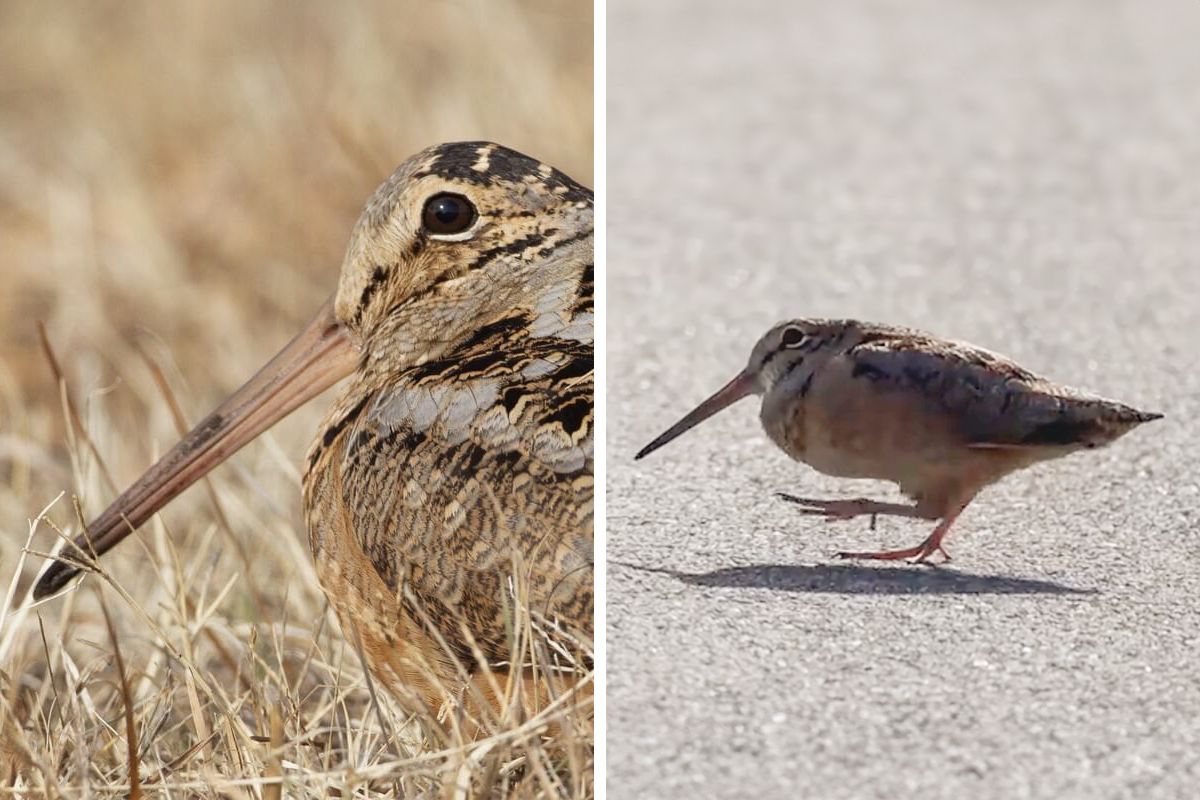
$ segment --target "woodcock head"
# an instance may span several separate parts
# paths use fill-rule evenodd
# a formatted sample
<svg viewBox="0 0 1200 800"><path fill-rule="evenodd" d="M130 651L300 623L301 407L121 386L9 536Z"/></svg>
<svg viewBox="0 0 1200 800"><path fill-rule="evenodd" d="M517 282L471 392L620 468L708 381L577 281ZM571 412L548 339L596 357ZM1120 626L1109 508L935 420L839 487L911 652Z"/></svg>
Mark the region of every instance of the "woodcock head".
<svg viewBox="0 0 1200 800"><path fill-rule="evenodd" d="M746 367L728 383L637 453L634 459L639 459L658 449L683 433L745 397L766 394L795 380L806 378L823 358L822 346L837 336L837 331L824 322L805 320L792 320L775 325L755 344ZM799 375L799 368L806 363L805 376Z"/></svg>
<svg viewBox="0 0 1200 800"><path fill-rule="evenodd" d="M407 160L372 196L353 231L336 294L283 350L189 433L86 528L66 555L104 554L195 481L297 407L355 371L400 371L430 361L501 319L525 318L535 336L540 328L553 329L558 337L591 339L593 208L591 192L547 165L496 144L477 142L434 146ZM61 589L80 569L61 560L51 565L34 589L39 599Z"/></svg>

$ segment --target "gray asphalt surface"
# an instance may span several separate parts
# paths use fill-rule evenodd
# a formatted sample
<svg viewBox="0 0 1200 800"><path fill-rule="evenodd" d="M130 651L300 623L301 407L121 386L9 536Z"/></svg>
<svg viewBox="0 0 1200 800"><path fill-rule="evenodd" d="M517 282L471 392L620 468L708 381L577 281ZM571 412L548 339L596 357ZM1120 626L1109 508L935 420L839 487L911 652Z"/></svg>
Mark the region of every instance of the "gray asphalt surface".
<svg viewBox="0 0 1200 800"><path fill-rule="evenodd" d="M608 24L608 759L608 797L1155 798L1200 796L1200 364L1200 3L773 3L611 0ZM849 316L907 324L1002 351L1036 372L1169 415L1108 448L1041 465L988 490L964 514L951 537L952 569L837 563L834 550L913 545L928 533L928 524L883 519L873 534L862 521L827 526L771 498L774 490L829 497L895 496L890 486L828 479L776 452L759 429L756 402L747 400L638 463L632 453L740 370L753 343L773 322L792 316Z"/></svg>

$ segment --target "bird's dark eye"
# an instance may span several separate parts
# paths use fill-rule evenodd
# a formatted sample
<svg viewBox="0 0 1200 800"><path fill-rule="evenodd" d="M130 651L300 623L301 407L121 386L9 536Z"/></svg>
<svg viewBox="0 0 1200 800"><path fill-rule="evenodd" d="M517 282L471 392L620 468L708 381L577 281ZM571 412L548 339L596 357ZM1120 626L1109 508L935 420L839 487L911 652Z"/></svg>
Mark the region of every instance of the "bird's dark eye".
<svg viewBox="0 0 1200 800"><path fill-rule="evenodd" d="M471 227L477 216L476 209L467 198L456 194L443 193L431 197L425 204L422 216L423 226L430 234L443 235L460 233Z"/></svg>
<svg viewBox="0 0 1200 800"><path fill-rule="evenodd" d="M783 331L781 338L781 344L785 347L795 347L804 342L807 338L806 334L798 328L788 328Z"/></svg>

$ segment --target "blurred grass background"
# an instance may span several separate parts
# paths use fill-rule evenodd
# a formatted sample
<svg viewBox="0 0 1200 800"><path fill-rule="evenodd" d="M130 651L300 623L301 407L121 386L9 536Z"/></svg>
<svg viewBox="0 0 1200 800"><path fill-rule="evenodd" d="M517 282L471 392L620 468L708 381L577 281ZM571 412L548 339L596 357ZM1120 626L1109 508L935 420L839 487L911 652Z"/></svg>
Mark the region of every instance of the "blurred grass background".
<svg viewBox="0 0 1200 800"><path fill-rule="evenodd" d="M402 159L428 144L459 139L493 139L552 164L592 185L592 6L565 2L274 2L136 3L98 2L0 2L0 527L0 585L23 595L42 560L31 557L16 576L32 518L61 492L46 518L74 534L73 495L90 518L116 495L85 446L72 446L60 392L39 346L36 323L43 321L90 436L115 483L122 489L178 436L150 362L160 367L190 423L209 410L279 348L334 288L348 234L366 198ZM165 636L187 652L202 645L201 629L215 625L250 651L274 637L273 665L287 666L284 624L301 649L315 641L337 647L311 567L299 499L299 463L329 399L312 402L214 474L213 481L230 529L219 533L214 504L199 487L188 492L105 562L137 605L109 597L128 666L169 706L187 701L162 758L178 758L207 730L192 702L214 703L213 717L231 712L211 698L175 695L178 669L145 673ZM0 619L0 685L6 698L3 725L43 732L76 728L73 756L53 742L30 754L0 731L0 783L85 777L120 773L124 758L115 743L121 704L110 684L94 686L96 711L114 727L111 742L84 746L79 718L34 719L71 702L48 699L64 680L111 679L111 651L91 587L22 619ZM239 659L196 651L192 680L216 680ZM76 758L87 747L102 747L94 763L73 770L37 759ZM50 550L55 534L43 524L32 541L33 550ZM44 647L38 616L48 642L68 641L64 655ZM245 559L224 543L230 535L251 555ZM45 669L62 657L64 673L53 677ZM138 607L161 628L152 637ZM247 756L230 751L227 765Z"/></svg>

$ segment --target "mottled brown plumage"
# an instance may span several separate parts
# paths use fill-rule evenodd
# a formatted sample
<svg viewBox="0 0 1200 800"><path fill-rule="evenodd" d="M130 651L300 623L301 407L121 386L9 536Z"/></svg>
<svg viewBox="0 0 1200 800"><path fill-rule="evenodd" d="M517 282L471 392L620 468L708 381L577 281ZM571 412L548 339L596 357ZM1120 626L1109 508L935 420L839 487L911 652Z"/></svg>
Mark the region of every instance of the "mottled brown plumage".
<svg viewBox="0 0 1200 800"><path fill-rule="evenodd" d="M838 553L841 557L876 559L914 558L922 562L938 551L948 558L941 542L954 520L981 489L1018 469L1081 449L1105 445L1142 423L1161 417L1050 382L987 350L898 327L847 320L795 320L776 325L756 344L747 367L732 382L637 454L639 459L728 405L750 394L762 395L761 419L768 436L789 455L828 475L891 481L916 502L912 506L868 500L818 500L781 495L807 512L833 520L884 514L940 521L930 536L916 547L893 551Z"/></svg>
<svg viewBox="0 0 1200 800"><path fill-rule="evenodd" d="M547 167L491 145L432 150L403 165L370 201L352 236L335 306L365 358L310 451L303 495L319 576L346 626L357 625L378 675L400 696L414 692L435 709L442 685L457 685L458 663L475 667L471 640L490 663L507 662L513 603L526 603L535 617L563 624L576 636L590 637L592 629L593 382L592 205L590 192ZM468 197L488 222L467 242L418 236L413 226L428 198L444 191ZM429 636L420 615L437 620L439 641L408 648L405 640ZM525 584L517 598L513 576Z"/></svg>
<svg viewBox="0 0 1200 800"><path fill-rule="evenodd" d="M497 705L510 660L516 608L527 609L542 653L589 653L593 622L593 207L591 191L546 165L493 143L456 143L431 148L406 161L370 199L352 234L335 297L296 339L91 524L76 546L101 554L199 477L290 410L346 375L351 376L308 453L304 503L318 575L344 628L360 644L374 673L409 707L436 713L448 699L471 706L471 695ZM63 586L78 569L57 561L41 579L36 594L43 596ZM545 705L547 687L532 680L524 698L527 709Z"/></svg>

